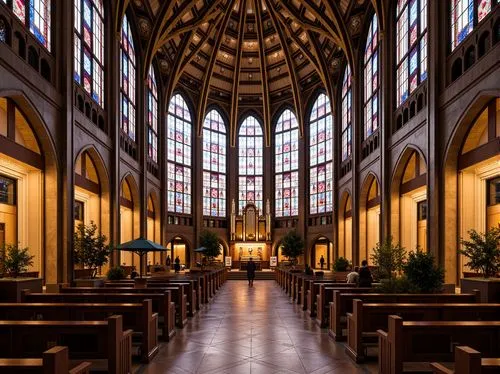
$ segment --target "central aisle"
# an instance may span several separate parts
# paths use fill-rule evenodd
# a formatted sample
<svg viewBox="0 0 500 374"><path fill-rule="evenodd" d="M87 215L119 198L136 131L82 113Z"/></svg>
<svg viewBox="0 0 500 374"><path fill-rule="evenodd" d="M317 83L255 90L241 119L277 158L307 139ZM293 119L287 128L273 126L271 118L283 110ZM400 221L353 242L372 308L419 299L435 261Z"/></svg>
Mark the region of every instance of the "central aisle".
<svg viewBox="0 0 500 374"><path fill-rule="evenodd" d="M143 373L151 374L164 373L226 373L230 374L249 373L310 373L319 374L330 373L343 374L376 372L376 368L371 365L372 370L355 365L345 354L343 345L333 342L324 330L319 329L306 314L290 303L288 299L274 281L254 281L254 288L249 288L246 281L227 281L212 302L196 315L183 330L179 330L171 342L163 345L159 353L152 363L144 367Z"/></svg>

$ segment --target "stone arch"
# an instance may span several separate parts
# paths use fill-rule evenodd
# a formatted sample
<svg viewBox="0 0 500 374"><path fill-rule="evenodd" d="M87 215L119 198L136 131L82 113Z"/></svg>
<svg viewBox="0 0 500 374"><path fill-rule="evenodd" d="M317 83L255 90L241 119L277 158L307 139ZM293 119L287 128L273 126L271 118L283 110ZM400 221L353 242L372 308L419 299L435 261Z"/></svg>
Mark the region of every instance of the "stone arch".
<svg viewBox="0 0 500 374"><path fill-rule="evenodd" d="M416 145L407 145L400 154L393 170L391 181L391 200L390 207L391 211L390 230L392 236L395 242L399 242L408 250L415 250L418 244L423 249L427 249L427 232L426 219L421 229L422 231L418 231L420 217L417 209L426 207L427 195L427 163L423 153Z"/></svg>
<svg viewBox="0 0 500 374"><path fill-rule="evenodd" d="M161 224L160 203L157 192L155 190L151 190L147 198L146 221L147 219L146 230L146 238L156 243L161 244ZM166 256L161 252L151 252L147 254L147 259L146 263L149 265L162 264Z"/></svg>
<svg viewBox="0 0 500 374"><path fill-rule="evenodd" d="M440 209L442 212L442 226L443 234L440 238L440 254L441 264L448 270L445 274L445 282L457 283L461 276L461 268L460 257L456 250L459 248L459 239L467 229L463 224L462 219L464 213L461 214L461 199L460 201L461 190L460 186L463 180L460 171L459 161L462 150L469 133L474 124L489 102L500 97L500 90L480 92L477 96L472 97L453 127L453 130L445 148L442 170L443 183L442 187L443 191L440 203ZM484 231L485 227L479 221L475 228L480 231Z"/></svg>
<svg viewBox="0 0 500 374"><path fill-rule="evenodd" d="M166 241L167 255L171 255L172 264L174 264L174 261L177 255L179 255L181 260L181 264L183 264L189 268L191 264L192 255L194 248L192 242L185 235L181 234L171 234ZM175 248L176 245L185 246L183 249L181 248L180 251L185 250L184 251L184 259L182 256L182 252L179 252L179 250ZM178 244L176 244L176 240Z"/></svg>
<svg viewBox="0 0 500 374"><path fill-rule="evenodd" d="M334 260L333 251L333 241L329 235L323 234L319 234L315 235L308 246L308 249L310 265L312 268L321 269L320 260L322 254L325 260L323 270L329 270Z"/></svg>
<svg viewBox="0 0 500 374"><path fill-rule="evenodd" d="M352 200L350 191L347 189L342 192L341 197L339 200L338 219L338 236L337 257L342 257L347 258L352 261Z"/></svg>
<svg viewBox="0 0 500 374"><path fill-rule="evenodd" d="M59 250L63 245L61 232L63 225L61 212L63 208L63 204L59 198L60 161L57 157L58 153L49 128L42 115L32 101L23 91L15 90L0 91L0 97L10 99L21 112L28 124L31 131L34 135L40 153L43 157L38 183L41 198L39 202L30 206L30 217L34 215L35 210L39 211L40 220L34 225L30 225L29 229L33 231L34 226L38 228L39 233L35 244L18 237L18 241L23 245L29 246L31 250L37 252L34 260L36 268L46 283L55 283L65 280L69 273L70 255L70 250ZM27 221L23 219L24 224L27 225Z"/></svg>
<svg viewBox="0 0 500 374"><path fill-rule="evenodd" d="M120 244L137 238L140 236L140 205L139 190L136 182L132 174L128 173L121 179L120 188L120 194L119 198L120 204ZM130 266L139 266L139 259L138 255L128 252L120 251L120 264Z"/></svg>
<svg viewBox="0 0 500 374"><path fill-rule="evenodd" d="M360 192L359 209L359 258L368 260L370 263L371 251L380 240L380 184L379 179L374 173L370 172L365 178L362 184Z"/></svg>

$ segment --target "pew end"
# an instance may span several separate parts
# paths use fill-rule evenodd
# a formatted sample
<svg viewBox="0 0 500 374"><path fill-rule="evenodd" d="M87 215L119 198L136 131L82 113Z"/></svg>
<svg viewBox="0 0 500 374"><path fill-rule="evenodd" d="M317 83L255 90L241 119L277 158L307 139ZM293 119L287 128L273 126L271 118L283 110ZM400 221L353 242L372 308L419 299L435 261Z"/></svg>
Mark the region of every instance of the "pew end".
<svg viewBox="0 0 500 374"><path fill-rule="evenodd" d="M500 373L500 358L488 359L481 359L481 353L474 349L468 346L455 346L455 357L454 370L436 362L430 364L434 374L487 374Z"/></svg>

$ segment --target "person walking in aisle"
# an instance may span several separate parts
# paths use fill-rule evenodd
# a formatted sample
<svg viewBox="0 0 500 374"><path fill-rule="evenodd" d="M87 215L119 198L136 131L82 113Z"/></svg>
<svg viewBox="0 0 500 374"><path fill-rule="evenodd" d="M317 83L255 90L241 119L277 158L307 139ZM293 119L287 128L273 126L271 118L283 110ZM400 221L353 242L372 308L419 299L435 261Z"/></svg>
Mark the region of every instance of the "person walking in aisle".
<svg viewBox="0 0 500 374"><path fill-rule="evenodd" d="M249 284L249 287L253 287L253 282L255 277L256 265L252 258L250 258L248 263L247 266L247 276Z"/></svg>
<svg viewBox="0 0 500 374"><path fill-rule="evenodd" d="M322 271L324 266L325 260L323 254L322 256L321 254L320 262L319 260L321 269Z"/></svg>

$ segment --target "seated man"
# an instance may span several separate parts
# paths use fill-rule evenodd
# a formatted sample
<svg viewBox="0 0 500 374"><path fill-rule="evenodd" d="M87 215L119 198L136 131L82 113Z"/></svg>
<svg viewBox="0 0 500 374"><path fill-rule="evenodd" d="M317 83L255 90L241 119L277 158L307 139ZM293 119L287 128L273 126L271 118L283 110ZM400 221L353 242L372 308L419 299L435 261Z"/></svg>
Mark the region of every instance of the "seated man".
<svg viewBox="0 0 500 374"><path fill-rule="evenodd" d="M354 269L354 270L347 274L347 283L353 284L357 284L359 281L359 268L357 265Z"/></svg>

